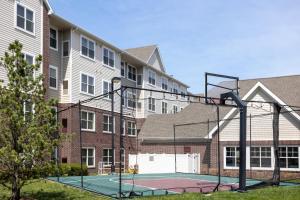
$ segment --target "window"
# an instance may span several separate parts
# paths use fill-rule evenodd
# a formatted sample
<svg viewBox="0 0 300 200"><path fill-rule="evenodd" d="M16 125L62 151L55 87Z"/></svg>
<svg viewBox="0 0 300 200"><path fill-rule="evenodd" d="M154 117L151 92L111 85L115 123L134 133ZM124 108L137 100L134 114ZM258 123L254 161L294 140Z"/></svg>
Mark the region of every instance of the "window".
<svg viewBox="0 0 300 200"><path fill-rule="evenodd" d="M299 168L299 148L297 147L279 147L280 163L280 167L283 168Z"/></svg>
<svg viewBox="0 0 300 200"><path fill-rule="evenodd" d="M136 136L136 124L137 123L128 121L128 130L127 131L129 132L127 132L129 136Z"/></svg>
<svg viewBox="0 0 300 200"><path fill-rule="evenodd" d="M103 149L103 161L102 159L103 163L103 167L104 166L106 167L111 166L112 162L112 158L113 150L111 149Z"/></svg>
<svg viewBox="0 0 300 200"><path fill-rule="evenodd" d="M28 122L29 121L32 119L32 115L34 110L33 109L33 104L30 102L26 101L26 103L25 101L23 105L24 113L24 120Z"/></svg>
<svg viewBox="0 0 300 200"><path fill-rule="evenodd" d="M225 166L228 167L238 167L239 163L239 147L225 147Z"/></svg>
<svg viewBox="0 0 300 200"><path fill-rule="evenodd" d="M112 133L113 127L113 121L112 123L113 119L112 116L107 115L103 115L103 132Z"/></svg>
<svg viewBox="0 0 300 200"><path fill-rule="evenodd" d="M103 81L103 85L102 92L104 94L111 92L111 83L107 81ZM104 97L111 100L112 98L112 94L109 94Z"/></svg>
<svg viewBox="0 0 300 200"><path fill-rule="evenodd" d="M181 91L181 98L185 98L186 95L184 91Z"/></svg>
<svg viewBox="0 0 300 200"><path fill-rule="evenodd" d="M55 49L53 50L57 50L58 36L58 31L56 29L52 28L50 28L50 48Z"/></svg>
<svg viewBox="0 0 300 200"><path fill-rule="evenodd" d="M24 53L24 58L28 65L33 65L34 63L34 56L26 53ZM34 72L28 72L27 76L34 77Z"/></svg>
<svg viewBox="0 0 300 200"><path fill-rule="evenodd" d="M63 57L68 57L69 55L69 41L64 41L63 43L62 54L63 52Z"/></svg>
<svg viewBox="0 0 300 200"><path fill-rule="evenodd" d="M95 149L93 148L82 148L82 162L85 163L88 168L92 168L95 167Z"/></svg>
<svg viewBox="0 0 300 200"><path fill-rule="evenodd" d="M174 87L173 85L174 89L173 87L173 93L178 93L178 85L174 83Z"/></svg>
<svg viewBox="0 0 300 200"><path fill-rule="evenodd" d="M49 86L52 90L53 89L57 90L58 80L58 72L57 67L53 66L50 65L49 68Z"/></svg>
<svg viewBox="0 0 300 200"><path fill-rule="evenodd" d="M151 111L155 112L155 99L151 97L149 97L148 100L148 110Z"/></svg>
<svg viewBox="0 0 300 200"><path fill-rule="evenodd" d="M28 8L24 6L17 3L17 11L16 16L17 14L16 21L16 26L19 28L23 29L23 30L32 34L34 33L34 12Z"/></svg>
<svg viewBox="0 0 300 200"><path fill-rule="evenodd" d="M86 38L82 36L81 37L81 55L82 55L86 57L94 60L95 58L95 42Z"/></svg>
<svg viewBox="0 0 300 200"><path fill-rule="evenodd" d="M173 112L175 115L178 111L178 106L177 105L173 105Z"/></svg>
<svg viewBox="0 0 300 200"><path fill-rule="evenodd" d="M136 90L130 90L132 91L127 91L127 107L130 108L134 108L132 109L136 108Z"/></svg>
<svg viewBox="0 0 300 200"><path fill-rule="evenodd" d="M125 77L125 66L124 62L121 62L121 76L124 77Z"/></svg>
<svg viewBox="0 0 300 200"><path fill-rule="evenodd" d="M142 85L143 81L143 75L142 74L138 74L137 77L137 85L140 86Z"/></svg>
<svg viewBox="0 0 300 200"><path fill-rule="evenodd" d="M112 51L106 48L103 48L103 63L108 66L114 68L115 58L115 53Z"/></svg>
<svg viewBox="0 0 300 200"><path fill-rule="evenodd" d="M128 77L127 75L128 79L135 81L136 81L136 68L129 65L128 66Z"/></svg>
<svg viewBox="0 0 300 200"><path fill-rule="evenodd" d="M162 89L164 90L168 90L168 79L167 79L163 77L162 78Z"/></svg>
<svg viewBox="0 0 300 200"><path fill-rule="evenodd" d="M81 92L84 93L93 95L95 94L95 90L94 83L95 85L94 77L84 74L81 74Z"/></svg>
<svg viewBox="0 0 300 200"><path fill-rule="evenodd" d="M122 135L125 135L125 120L123 118L122 123Z"/></svg>
<svg viewBox="0 0 300 200"><path fill-rule="evenodd" d="M251 167L260 167L258 168L269 167L267 168L271 167L271 147L251 147L250 154L251 154L251 158L250 163Z"/></svg>
<svg viewBox="0 0 300 200"><path fill-rule="evenodd" d="M148 80L149 84L154 85L155 85L156 81L156 73L154 71L150 70L149 71L149 75Z"/></svg>
<svg viewBox="0 0 300 200"><path fill-rule="evenodd" d="M162 102L162 114L167 114L167 102Z"/></svg>
<svg viewBox="0 0 300 200"><path fill-rule="evenodd" d="M93 112L85 111L81 111L81 128L82 130L91 131L95 131L95 113Z"/></svg>
<svg viewBox="0 0 300 200"><path fill-rule="evenodd" d="M123 170L124 168L126 159L125 161L125 149L123 148L121 148L121 158L122 164L121 162L122 166L121 164L122 168Z"/></svg>
<svg viewBox="0 0 300 200"><path fill-rule="evenodd" d="M63 83L63 94L66 95L68 94L68 80L64 80Z"/></svg>

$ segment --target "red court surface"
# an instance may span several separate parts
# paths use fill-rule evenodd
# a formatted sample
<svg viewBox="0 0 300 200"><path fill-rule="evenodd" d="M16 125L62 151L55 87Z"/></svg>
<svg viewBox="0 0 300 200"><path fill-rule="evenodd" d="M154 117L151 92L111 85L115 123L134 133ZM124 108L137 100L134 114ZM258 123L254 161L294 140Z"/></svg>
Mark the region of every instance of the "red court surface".
<svg viewBox="0 0 300 200"><path fill-rule="evenodd" d="M149 188L149 190L155 190L164 189L169 191L170 192L178 193L189 192L197 192L206 193L213 192L218 183L188 178L161 178L159 179L138 179L134 181L134 185L136 186ZM238 184L222 184L219 186L219 190L221 191L237 189L238 188ZM132 180L124 180L123 183L128 184L133 184Z"/></svg>

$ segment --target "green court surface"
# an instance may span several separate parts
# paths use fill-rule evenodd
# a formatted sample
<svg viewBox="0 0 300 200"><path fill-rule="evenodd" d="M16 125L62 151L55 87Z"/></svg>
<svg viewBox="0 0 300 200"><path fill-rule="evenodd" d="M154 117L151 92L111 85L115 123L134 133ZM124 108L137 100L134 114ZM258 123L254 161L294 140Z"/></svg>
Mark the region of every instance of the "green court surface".
<svg viewBox="0 0 300 200"><path fill-rule="evenodd" d="M122 194L126 197L128 197L132 191L139 196L162 195L167 194L176 194L186 192L211 192L217 184L218 180L218 176L192 174L176 173L170 173L166 174L122 174ZM101 194L112 197L117 197L119 193L119 174L113 175L85 176L83 176L83 188L81 185L81 176L58 177L50 177L47 179L57 182ZM238 178L228 177L221 177L221 183L224 190L232 190L238 188ZM247 179L247 186L255 185L262 181L252 179Z"/></svg>

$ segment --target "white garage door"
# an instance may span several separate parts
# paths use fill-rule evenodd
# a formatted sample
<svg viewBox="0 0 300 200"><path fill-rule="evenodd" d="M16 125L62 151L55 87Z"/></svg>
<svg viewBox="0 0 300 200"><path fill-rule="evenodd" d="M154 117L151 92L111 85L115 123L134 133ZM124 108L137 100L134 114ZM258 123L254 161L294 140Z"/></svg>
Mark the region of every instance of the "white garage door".
<svg viewBox="0 0 300 200"><path fill-rule="evenodd" d="M176 168L176 172L189 173L200 173L200 154L177 154L176 157L176 167L175 164L175 155L173 154L137 154L139 155L130 154L129 157L129 167L133 168L136 163L138 165L138 169L140 174L153 173L175 173L175 166Z"/></svg>

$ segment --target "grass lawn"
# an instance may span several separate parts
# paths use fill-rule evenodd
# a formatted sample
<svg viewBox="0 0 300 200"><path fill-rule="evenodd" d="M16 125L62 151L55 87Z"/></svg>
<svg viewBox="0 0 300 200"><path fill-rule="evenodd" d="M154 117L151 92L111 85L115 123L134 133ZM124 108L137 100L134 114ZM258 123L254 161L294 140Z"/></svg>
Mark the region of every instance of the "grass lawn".
<svg viewBox="0 0 300 200"><path fill-rule="evenodd" d="M139 198L137 199L150 200L154 199L165 200L186 199L191 200L195 199L212 200L239 200L241 199L250 200L300 200L300 186L290 186L288 187L272 187L261 189L249 191L245 193L229 192L222 192L205 195L197 193L193 193L181 195L160 196ZM79 190L71 187L56 183L48 181L43 180L39 180L31 183L25 186L22 190L22 197L27 200L80 200L99 200L108 199L107 197L101 196L96 195L92 193ZM0 186L0 199L3 200L8 199L9 193L11 192Z"/></svg>

